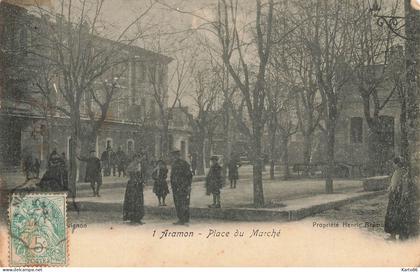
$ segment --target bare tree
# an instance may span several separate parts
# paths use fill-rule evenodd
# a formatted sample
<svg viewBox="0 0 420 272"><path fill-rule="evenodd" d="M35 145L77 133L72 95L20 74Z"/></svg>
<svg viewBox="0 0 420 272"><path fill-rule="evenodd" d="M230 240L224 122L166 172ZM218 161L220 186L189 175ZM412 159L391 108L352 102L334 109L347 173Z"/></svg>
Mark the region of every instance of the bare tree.
<svg viewBox="0 0 420 272"><path fill-rule="evenodd" d="M293 120L296 111L295 106L295 90L288 85L283 79L284 70L277 65L270 64L267 79L267 101L266 105L268 142L270 165L270 178L274 180L275 172L275 167L276 161L279 159L280 151L283 155L282 161L288 163L288 157L287 150L289 137L294 134L298 123L297 120ZM288 176L288 172L286 170L286 176Z"/></svg>
<svg viewBox="0 0 420 272"><path fill-rule="evenodd" d="M246 34L240 32L238 24L238 1L230 0L231 1L219 0L217 10L218 14L216 26L217 33L222 49L222 59L235 83L243 95L250 122L251 123L247 133L251 141L252 157L253 168L254 202L254 206L264 206L264 198L262 178L262 137L264 130L264 126L266 119L264 112L266 94L265 81L266 68L268 63L272 42L272 25L273 19L274 1L270 0L264 13L264 6L260 0L256 0L255 29L256 33L255 46L258 52L257 56L258 62L254 79L253 74L250 66L245 59L244 45L241 36ZM235 60L239 63L240 69L236 69Z"/></svg>
<svg viewBox="0 0 420 272"><path fill-rule="evenodd" d="M193 101L192 108L196 112L195 116L187 114L189 118L189 122L193 130L193 136L197 151L197 173L200 175L204 175L206 156L205 143L207 139L210 147L212 142L212 137L220 119L220 113L215 109L216 105L217 99L221 92L221 83L216 80L216 74L212 67L199 67L197 66L193 75L194 80L193 91L190 96Z"/></svg>
<svg viewBox="0 0 420 272"><path fill-rule="evenodd" d="M386 145L387 139L384 139L384 130L386 125L383 121L381 114L391 100L396 98L396 92L397 86L393 84L390 75L394 73L390 58L396 58L398 47L393 47L395 40L394 35L390 29L381 27L377 25L377 20L370 13L368 9L365 5L365 1L360 1L358 8L360 12L359 31L356 36L355 43L355 50L353 50L354 72L356 79L358 90L363 102L364 115L369 129L368 140L369 167L371 175L384 174L386 162L391 159L392 153ZM397 6L393 6L391 13L395 15ZM386 84L391 85L391 88L386 88Z"/></svg>
<svg viewBox="0 0 420 272"><path fill-rule="evenodd" d="M303 32L301 28L300 35L295 35L287 45L288 49L283 51L279 58L273 58L275 67L282 67L285 75L284 81L286 81L290 88L294 93L296 115L298 119L299 130L303 137L303 163L307 165L311 163L314 135L322 117L322 104L320 100L320 95L314 72L314 64L311 57L305 49L305 44L302 42ZM309 167L305 167L304 176L308 175Z"/></svg>
<svg viewBox="0 0 420 272"><path fill-rule="evenodd" d="M194 59L185 57L186 58L175 57L175 66L172 73L169 75L169 79L163 78L162 75L167 75L169 71L163 71L165 66L161 65L157 65L148 70L148 75L152 88L152 96L157 105L159 111L161 144L160 155L163 159L167 157L169 150L169 118L170 112L172 112L174 108L180 105L183 96L187 88L190 84L190 76L194 66ZM169 101L169 96L171 96L172 101ZM169 80L169 88L167 85ZM169 89L170 93L167 93Z"/></svg>
<svg viewBox="0 0 420 272"><path fill-rule="evenodd" d="M76 3L69 1L61 1L58 10L58 14L38 6L39 25L33 27L33 39L39 41L29 51L35 60L47 60L55 72L53 86L56 96L56 101L52 104L55 110L69 118L72 143L70 147L70 156L69 187L70 195L74 197L76 193L76 179L77 167L75 158L80 141L92 142L106 118L110 104L118 89L118 74L124 73L124 68L114 73L110 72L112 69L126 62L128 56L121 53L122 49L126 49L129 45L139 38L139 34L130 39L126 39L129 29L139 23L153 6L155 2L150 2L143 12L117 35L113 40L105 39L99 35L104 26L101 21L103 1L92 1L84 0ZM87 110L90 121L85 125L82 120L82 107L87 96L89 101ZM44 85L44 89L52 87Z"/></svg>
<svg viewBox="0 0 420 272"><path fill-rule="evenodd" d="M237 132L237 122L242 122L242 118L237 119L239 116L236 111L235 102L235 98L237 98L238 91L235 87L231 79L229 72L219 56L215 56L214 50L208 46L209 41L206 38L202 46L207 49L208 57L214 76L214 80L221 83L217 86L220 88L219 99L217 99L218 103L217 107L219 112L217 120L218 120L218 128L220 129L216 131L222 135L224 145L223 152L223 176L227 178L228 162L232 159L232 155L236 156L239 154L233 154L233 145L235 138L235 132Z"/></svg>
<svg viewBox="0 0 420 272"><path fill-rule="evenodd" d="M291 115L292 109L285 109L281 117L279 124L279 132L281 144L281 158L283 165L283 179L286 180L290 178L289 152L288 150L290 138L297 133L298 129L298 124L294 122L293 118Z"/></svg>
<svg viewBox="0 0 420 272"><path fill-rule="evenodd" d="M324 0L318 0L310 3L302 3L305 12L311 26L304 35L306 39L306 45L313 62L316 81L320 92L324 109L325 129L327 137L327 148L326 152L327 162L327 166L325 170L326 182L326 193L333 193L333 176L335 165L334 155L336 127L340 111L348 86L347 84L351 78L351 62L350 58L354 45L355 27L358 17L350 1Z"/></svg>

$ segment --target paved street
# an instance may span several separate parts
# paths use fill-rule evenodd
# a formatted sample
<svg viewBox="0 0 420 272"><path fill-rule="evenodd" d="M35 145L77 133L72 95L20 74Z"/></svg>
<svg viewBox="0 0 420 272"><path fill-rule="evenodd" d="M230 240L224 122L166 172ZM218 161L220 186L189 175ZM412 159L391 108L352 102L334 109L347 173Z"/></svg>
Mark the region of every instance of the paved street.
<svg viewBox="0 0 420 272"><path fill-rule="evenodd" d="M278 178L274 180L268 179L268 171L265 171L263 176L264 180L264 188L265 200L268 206L274 207L283 201L323 194L325 190L325 182L321 179L296 179L285 181ZM228 182L222 190L222 205L225 207L248 207L252 202L253 197L252 170L250 166L240 167L240 178L236 189L230 189ZM117 183L122 183L114 188L102 189L100 198L91 197L92 193L87 183L83 185L83 190L78 190L78 201L91 201L109 203L123 202L127 178L111 177L103 177L104 184ZM191 197L191 206L198 207L205 207L212 202L211 196L206 196L205 191L204 182L193 182ZM358 192L362 190L362 181L358 180L335 180L334 184L336 193ZM3 174L3 179L1 179L0 188L5 189L11 189L24 182L24 176L20 173ZM152 185L147 185L144 192L145 200L145 204L150 206L157 205L157 200L152 191ZM167 205L173 205L173 198L171 193L167 198Z"/></svg>
<svg viewBox="0 0 420 272"><path fill-rule="evenodd" d="M363 199L355 202L338 208L322 212L316 215L312 218L315 222L317 219L328 221L345 221L350 223L356 223L375 222L381 225L373 227L369 227L362 229L365 231L373 232L374 234L384 238L388 236L384 231L384 221L388 200L388 194L384 194L373 198Z"/></svg>
<svg viewBox="0 0 420 272"><path fill-rule="evenodd" d="M382 225L374 227L364 228L361 231L372 233L377 236L385 238L388 235L384 233L383 224L388 200L388 196L385 194L379 196L367 199L363 199L343 206L338 208L322 212L310 218L302 220L302 222L309 220L312 221L326 221L324 222L337 221L339 222L346 221L350 223L369 222L376 222ZM69 222L81 224L118 225L122 225L131 226L128 224L123 222L121 212L117 211L83 211L78 214L71 210L68 214ZM175 218L169 216L150 214L146 214L144 218L145 225L152 225L158 227L170 226L175 220ZM197 218L192 218L190 226L205 224L230 224L229 221L224 220ZM289 224L285 222L280 222L272 221L278 224ZM235 222L235 224L248 224L243 222ZM255 224L251 222L250 224Z"/></svg>
<svg viewBox="0 0 420 272"><path fill-rule="evenodd" d="M264 184L265 200L268 205L275 205L281 203L281 201L294 199L311 196L324 193L324 181L319 179L315 180L306 179L304 180L293 180L289 181L273 180L265 180ZM231 189L226 185L222 191L222 206L227 207L248 207L252 203L253 197L253 188L251 179L240 181L236 189ZM91 197L91 191L85 190L79 192L78 201L91 201L109 203L122 202L124 197L125 188L121 187L120 188L104 189L101 192L101 197L97 198ZM206 196L204 186L204 182L193 183L191 195L191 206L196 207L205 207L212 202L211 196ZM354 180L337 180L335 183L335 193L357 192L362 190L362 181ZM152 191L152 186L147 186L144 191L145 205L157 205L157 200ZM174 205L171 193L167 198L167 205Z"/></svg>

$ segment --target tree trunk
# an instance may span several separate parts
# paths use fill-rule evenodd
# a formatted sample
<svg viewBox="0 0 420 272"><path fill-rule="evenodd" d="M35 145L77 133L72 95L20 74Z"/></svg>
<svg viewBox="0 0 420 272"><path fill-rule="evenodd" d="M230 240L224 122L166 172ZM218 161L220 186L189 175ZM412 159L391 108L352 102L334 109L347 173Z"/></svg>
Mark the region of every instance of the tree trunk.
<svg viewBox="0 0 420 272"><path fill-rule="evenodd" d="M327 160L327 164L325 174L326 182L325 186L326 190L326 193L329 194L333 193L333 178L335 165L334 160L334 156L335 134L335 128L333 124L329 124L327 128L327 150L326 154Z"/></svg>
<svg viewBox="0 0 420 272"><path fill-rule="evenodd" d="M225 145L224 152L223 157L224 155L223 162L223 177L226 181L227 173L228 164L231 159L232 151L232 146L231 133L229 127L229 125L225 130Z"/></svg>
<svg viewBox="0 0 420 272"><path fill-rule="evenodd" d="M368 176L374 176L378 174L379 174L381 166L380 165L380 161L381 161L380 157L381 149L380 151L381 146L380 141L380 133L373 129L369 129L369 134L367 138L368 154L368 163L367 167L368 169Z"/></svg>
<svg viewBox="0 0 420 272"><path fill-rule="evenodd" d="M264 199L263 186L262 177L263 163L262 148L261 144L262 140L262 129L258 129L254 129L254 134L252 138L252 148L253 156L252 154L253 170L253 195L254 203L255 207L264 207Z"/></svg>
<svg viewBox="0 0 420 272"><path fill-rule="evenodd" d="M47 129L46 128L47 140L47 146L46 155L43 162L41 162L43 166L41 167L47 167L49 155L52 151L53 142L54 136L54 131L55 127L54 126L55 122L54 121L54 117L49 117L47 113L46 119L46 123Z"/></svg>
<svg viewBox="0 0 420 272"><path fill-rule="evenodd" d="M275 170L276 152L276 136L275 132L272 132L270 136L270 179L273 180L275 179Z"/></svg>
<svg viewBox="0 0 420 272"><path fill-rule="evenodd" d="M409 161L409 148L408 133L407 112L407 105L405 97L404 97L401 102L400 124L401 134L401 155L404 159L405 163Z"/></svg>
<svg viewBox="0 0 420 272"><path fill-rule="evenodd" d="M205 142L204 138L200 137L197 137L197 144L196 142L197 150L197 159L196 157L197 167L196 172L197 170L197 175L204 175L205 173L205 166L204 162L205 158L205 151L206 153L205 146Z"/></svg>
<svg viewBox="0 0 420 272"><path fill-rule="evenodd" d="M169 134L168 129L168 125L166 124L164 124L161 130L161 136L160 141L161 139L160 157L162 157L158 159L162 159L166 160L167 157L169 152L168 141L168 136Z"/></svg>
<svg viewBox="0 0 420 272"><path fill-rule="evenodd" d="M171 150L169 150L169 124L168 115L165 108L162 104L159 103L159 112L161 125L160 132L160 148L159 153L160 159L166 160L168 157L168 155Z"/></svg>
<svg viewBox="0 0 420 272"><path fill-rule="evenodd" d="M275 160L271 159L270 162L270 179L273 180L275 179Z"/></svg>
<svg viewBox="0 0 420 272"><path fill-rule="evenodd" d="M72 198L76 197L76 189L77 169L76 155L77 149L78 137L76 129L72 129L74 130L71 136L71 139L69 149L69 177L68 188L69 192L68 196Z"/></svg>
<svg viewBox="0 0 420 272"><path fill-rule="evenodd" d="M73 113L71 117L72 130L70 146L69 147L69 169L68 188L69 192L68 197L74 198L77 194L76 184L77 178L77 161L76 157L77 153L77 148L80 138L81 124L79 111L73 109Z"/></svg>
<svg viewBox="0 0 420 272"><path fill-rule="evenodd" d="M309 166L310 162L311 162L312 144L312 135L311 135L308 133L304 133L303 154L303 162L304 164ZM310 176L309 175L309 167L305 167L303 172L303 176L306 177Z"/></svg>
<svg viewBox="0 0 420 272"><path fill-rule="evenodd" d="M290 177L289 162L288 145L289 137L286 135L285 134L282 138L282 146L283 152L282 159L284 167L283 171L284 171L283 179L287 181Z"/></svg>
<svg viewBox="0 0 420 272"><path fill-rule="evenodd" d="M80 142L81 146L81 148L80 152L81 152L80 156L84 157L88 157L90 153L91 150L96 150L96 139L97 135L95 132L94 134L90 134L83 137L82 138ZM86 168L86 162L80 161L79 162L79 172L78 177L79 182L83 182L85 180Z"/></svg>

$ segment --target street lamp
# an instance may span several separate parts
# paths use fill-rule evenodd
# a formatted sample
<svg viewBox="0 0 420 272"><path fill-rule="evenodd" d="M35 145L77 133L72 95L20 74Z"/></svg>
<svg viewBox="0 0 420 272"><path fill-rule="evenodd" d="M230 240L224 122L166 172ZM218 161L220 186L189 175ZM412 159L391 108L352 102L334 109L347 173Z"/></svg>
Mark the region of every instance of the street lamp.
<svg viewBox="0 0 420 272"><path fill-rule="evenodd" d="M381 0L378 4L378 0L368 0L369 9L369 13L373 15L373 17L377 18L377 25L381 27L385 25L396 35L401 38L405 40L409 40L411 39L401 34L400 31L404 28L406 24L405 25L406 18L401 16L381 15L377 14L381 11L382 7L382 2Z"/></svg>

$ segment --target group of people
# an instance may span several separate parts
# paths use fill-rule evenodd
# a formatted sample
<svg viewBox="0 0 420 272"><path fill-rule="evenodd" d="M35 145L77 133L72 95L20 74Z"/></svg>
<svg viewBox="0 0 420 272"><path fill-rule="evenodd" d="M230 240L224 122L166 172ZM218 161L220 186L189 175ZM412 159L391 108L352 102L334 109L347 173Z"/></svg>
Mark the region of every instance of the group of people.
<svg viewBox="0 0 420 272"><path fill-rule="evenodd" d="M143 189L144 189L147 161L143 153L135 156L134 160L128 165L127 170L129 178L124 198L123 213L123 220L138 224L142 224L142 219L144 215L144 200ZM170 182L178 221L174 223L178 225L188 224L190 218L189 211L190 199L193 171L189 163L181 158L180 151L173 151L170 158L171 164ZM219 165L217 156L211 156L211 165L205 180L206 195L213 195L213 202L208 208L221 208L221 190L224 184L222 172L222 167ZM166 206L165 200L170 191L166 180L168 175L168 170L164 161L158 160L152 174L152 179L154 180L153 191L158 198L159 206ZM233 161L229 166L229 177L231 180L231 188L236 187L236 181L238 177L238 161Z"/></svg>
<svg viewBox="0 0 420 272"><path fill-rule="evenodd" d="M128 178L129 177L124 198L123 209L123 220L131 222L135 224L142 224L142 220L144 216L144 197L143 192L146 174L145 154L139 154L134 156L134 160L127 167ZM171 167L170 182L178 221L173 224L182 225L187 224L190 218L189 211L190 198L192 179L192 172L189 164L181 158L179 150L171 153ZM163 160L159 160L152 174L154 180L153 191L156 195L160 205L165 205L165 199L169 192L169 188L166 180L168 172L168 170Z"/></svg>
<svg viewBox="0 0 420 272"><path fill-rule="evenodd" d="M393 160L395 169L392 175L389 190L389 199L386 212L384 228L385 232L390 234L390 239L396 239L405 240L418 234L418 227L419 213L416 200L418 191L415 182L409 178L409 170L402 158L398 157ZM135 155L127 165L117 164L119 176L128 174L128 181L124 197L123 212L123 220L141 225L144 214L144 200L143 189L148 177L147 172L148 162L146 153L140 153ZM169 178L175 207L178 220L175 224L183 225L188 223L190 218L189 210L192 179L194 172L189 163L181 158L180 151L174 151L170 153L171 170ZM68 172L65 153L59 154L55 148L48 158L47 168L38 185L44 191L63 191L68 190ZM81 161L86 162L85 182L90 182L94 196L99 197L99 192L102 181L102 172L109 174L107 167L112 164L103 164L104 158L109 155L102 155L100 159L96 157L96 151L92 150L89 157L76 157ZM205 180L205 190L207 195L212 195L214 201L208 208L221 208L221 190L224 185L222 170L217 156L210 157L211 165ZM159 206L166 206L166 198L169 193L169 187L167 182L168 174L168 168L163 160L157 160L151 175L153 182L153 192L157 197ZM38 178L40 170L40 161L30 154L23 159L22 166L27 180ZM241 165L238 159L234 157L227 163L228 176L230 183L230 188L236 188L238 177L238 169ZM127 162L125 155L120 149L113 156L118 157L117 162ZM112 155L112 149L108 148L106 152Z"/></svg>
<svg viewBox="0 0 420 272"><path fill-rule="evenodd" d="M129 161L127 156L124 152L120 146L117 151L117 152L112 151L112 147L108 146L106 150L102 153L101 158L102 165L103 169L103 176L110 176L112 170L112 175L115 176L118 171L118 177L121 177L121 174L124 178L126 175L126 168L128 165Z"/></svg>

